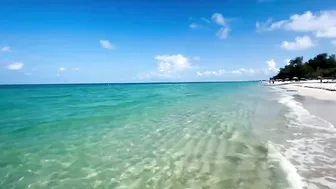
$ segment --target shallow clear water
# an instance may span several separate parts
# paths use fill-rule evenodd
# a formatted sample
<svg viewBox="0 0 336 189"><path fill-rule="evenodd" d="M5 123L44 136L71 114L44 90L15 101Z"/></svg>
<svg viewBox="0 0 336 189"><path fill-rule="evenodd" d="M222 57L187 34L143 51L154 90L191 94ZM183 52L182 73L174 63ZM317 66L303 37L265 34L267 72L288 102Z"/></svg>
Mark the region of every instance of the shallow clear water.
<svg viewBox="0 0 336 189"><path fill-rule="evenodd" d="M189 188L221 188L234 189L238 188L263 189L302 188L301 178L292 164L292 160L280 154L286 154L281 148L286 144L283 136L288 126L288 107L278 101L282 98L279 92L255 82L234 82L230 83L196 83L162 84L78 85L12 86L0 87L0 188L123 188L127 189L164 188L182 189Z"/></svg>

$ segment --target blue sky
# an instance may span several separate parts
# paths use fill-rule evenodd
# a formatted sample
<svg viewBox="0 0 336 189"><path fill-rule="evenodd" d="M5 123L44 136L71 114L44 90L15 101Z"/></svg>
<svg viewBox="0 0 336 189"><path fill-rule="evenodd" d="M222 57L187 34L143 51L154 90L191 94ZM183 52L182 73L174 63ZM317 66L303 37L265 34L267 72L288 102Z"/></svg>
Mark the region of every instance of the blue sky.
<svg viewBox="0 0 336 189"><path fill-rule="evenodd" d="M310 0L207 0L182 1L178 0L146 1L134 0L114 1L110 0L62 1L37 1L17 0L15 1L2 1L0 8L0 84L31 83L67 83L98 82L140 82L163 81L210 81L266 79L275 74L279 68L285 65L287 59L302 55L307 59L319 53L336 53L336 6L334 0L326 0L322 1Z"/></svg>

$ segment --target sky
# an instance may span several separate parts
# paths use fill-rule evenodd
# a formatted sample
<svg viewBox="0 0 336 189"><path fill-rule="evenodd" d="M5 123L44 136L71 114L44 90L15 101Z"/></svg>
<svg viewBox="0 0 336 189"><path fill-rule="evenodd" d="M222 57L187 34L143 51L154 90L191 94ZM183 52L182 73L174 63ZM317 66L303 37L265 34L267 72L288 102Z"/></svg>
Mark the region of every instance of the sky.
<svg viewBox="0 0 336 189"><path fill-rule="evenodd" d="M334 0L197 0L190 1L174 0L88 0L76 1L50 0L46 1L14 0L2 0L0 8L0 84L81 83L105 83L187 81L233 81L267 79L277 73L279 69L287 64L290 59L301 55L306 60L320 53L334 54L336 50L336 5Z"/></svg>

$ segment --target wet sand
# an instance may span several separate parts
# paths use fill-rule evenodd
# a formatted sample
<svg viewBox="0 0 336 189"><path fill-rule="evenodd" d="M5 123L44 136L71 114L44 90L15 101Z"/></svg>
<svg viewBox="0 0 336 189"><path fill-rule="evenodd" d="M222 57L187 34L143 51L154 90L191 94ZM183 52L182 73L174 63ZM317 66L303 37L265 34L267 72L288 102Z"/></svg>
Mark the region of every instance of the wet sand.
<svg viewBox="0 0 336 189"><path fill-rule="evenodd" d="M295 100L296 100L301 103L304 107L306 109L312 114L317 116L329 122L335 126L336 126L336 114L335 116L336 108L336 101L334 100L322 100L318 99L308 96L299 95L295 95Z"/></svg>
<svg viewBox="0 0 336 189"><path fill-rule="evenodd" d="M295 91L297 94L294 99L301 103L304 107L306 109L312 114L317 116L329 122L335 126L336 126L336 118L335 114L336 110L336 92L323 90L319 89L308 88L291 85L282 86L282 88L284 88L289 91Z"/></svg>

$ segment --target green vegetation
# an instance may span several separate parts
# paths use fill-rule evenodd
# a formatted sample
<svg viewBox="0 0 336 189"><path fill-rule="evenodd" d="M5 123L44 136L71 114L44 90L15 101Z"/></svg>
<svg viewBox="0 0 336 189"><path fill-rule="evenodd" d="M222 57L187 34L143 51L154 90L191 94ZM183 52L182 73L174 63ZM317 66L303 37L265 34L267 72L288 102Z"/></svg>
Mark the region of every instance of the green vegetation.
<svg viewBox="0 0 336 189"><path fill-rule="evenodd" d="M293 79L295 77L299 78L314 79L321 77L326 78L335 78L336 76L336 58L334 54L332 55L328 55L327 53L323 53L318 55L312 59L310 59L306 62L303 62L303 57L297 57L291 60L290 60L289 64L285 66L286 67L280 69L279 73L271 79L281 79L283 80L287 78L289 79Z"/></svg>

